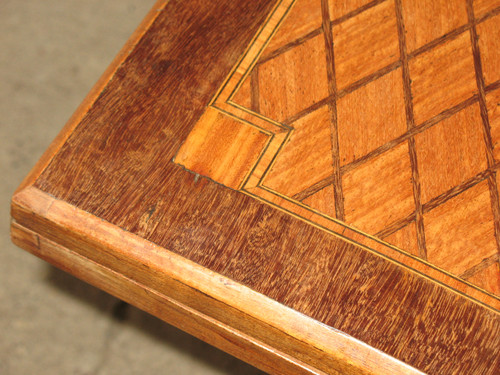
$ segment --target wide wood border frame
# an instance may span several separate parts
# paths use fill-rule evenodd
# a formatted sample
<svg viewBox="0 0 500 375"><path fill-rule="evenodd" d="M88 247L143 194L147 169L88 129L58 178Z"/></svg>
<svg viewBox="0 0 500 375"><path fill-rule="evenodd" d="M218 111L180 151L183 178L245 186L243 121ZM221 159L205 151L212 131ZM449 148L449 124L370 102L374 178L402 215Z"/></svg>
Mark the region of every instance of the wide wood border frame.
<svg viewBox="0 0 500 375"><path fill-rule="evenodd" d="M420 374L418 370L342 332L327 326L242 285L156 245L63 201L57 199L34 187L34 183L63 145L123 62L167 4L169 0L159 0L48 149L14 194L12 201L11 237L17 245L74 275L266 371L273 373L350 373L354 374L387 373Z"/></svg>
<svg viewBox="0 0 500 375"><path fill-rule="evenodd" d="M328 373L332 370L350 374L385 373L418 374L417 370L343 333L314 320L246 287L100 219L65 202L56 199L33 187L27 187L15 195L13 206L12 236L16 244L82 278L140 307L148 306L141 298L137 299L126 289L131 283L136 285L143 293L164 296L167 301L196 316L208 325L221 327L240 343L235 347L214 338L202 337L217 346L268 371L283 373L287 366L294 370L288 373ZM185 323L173 319L157 306L152 313L172 324L185 328ZM252 343L260 352L258 356L240 352L235 348L245 348L247 343ZM254 363L261 356L269 357L267 361Z"/></svg>

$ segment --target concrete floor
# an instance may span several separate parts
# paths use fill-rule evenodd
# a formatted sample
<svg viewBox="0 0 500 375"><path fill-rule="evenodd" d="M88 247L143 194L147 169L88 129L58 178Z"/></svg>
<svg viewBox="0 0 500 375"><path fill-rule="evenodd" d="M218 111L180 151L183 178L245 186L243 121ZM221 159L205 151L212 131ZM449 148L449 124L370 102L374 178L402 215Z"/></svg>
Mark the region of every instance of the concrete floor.
<svg viewBox="0 0 500 375"><path fill-rule="evenodd" d="M121 374L261 374L257 370L129 305L54 268L11 244L9 236L9 207L11 194L58 132L152 5L155 0L0 0L0 176L0 353L0 374Z"/></svg>

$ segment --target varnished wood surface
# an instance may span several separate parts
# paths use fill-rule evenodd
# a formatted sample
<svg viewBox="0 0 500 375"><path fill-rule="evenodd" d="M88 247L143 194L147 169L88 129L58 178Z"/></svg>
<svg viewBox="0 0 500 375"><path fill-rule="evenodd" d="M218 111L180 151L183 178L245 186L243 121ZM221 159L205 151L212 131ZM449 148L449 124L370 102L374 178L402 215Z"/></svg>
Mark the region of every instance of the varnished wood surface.
<svg viewBox="0 0 500 375"><path fill-rule="evenodd" d="M236 317L253 313L251 304L237 291L232 301L221 302L234 283L275 301L276 315L288 307L328 327L339 330L396 359L388 357L372 368L360 361L352 368L344 368L338 357L328 355L317 346L317 329L299 336L301 320L291 319L293 339L281 347L284 357L289 356L318 371L365 373L374 372L387 373L387 366L400 360L422 371L432 373L496 373L500 365L500 319L498 313L410 270L259 201L185 170L171 161L220 87L276 4L266 1L238 2L171 2L160 5L129 53L125 55L103 88L73 119L64 135L13 199L13 235L18 244L72 272L168 320L161 304L164 298L153 298L146 292L123 292L124 281L104 282L126 278L178 302L220 324L236 330L267 347L280 347L269 327L275 317L271 314L254 318L255 324L241 324ZM231 281L210 299L202 298L195 287L180 292L163 284L162 275L169 275L168 264L154 262L171 254L194 262L202 273L221 275ZM271 365L273 355L263 361L215 338L212 342L270 372L288 371ZM282 143L288 125L270 124L268 130ZM483 179L469 190L481 198L491 185ZM418 230L405 227L405 234L393 236L404 242ZM112 242L101 231L115 227L119 234ZM325 198L311 195L308 201L322 209ZM130 246L130 239L138 239L155 248ZM488 275L496 273L494 262L481 268ZM82 213L93 219L85 225L76 220ZM188 319L183 329L193 332L196 325ZM315 193L331 197L327 185ZM408 145L402 144L389 151L398 152ZM51 245L35 245L34 237ZM170 322L183 325L180 315ZM485 15L492 6L481 4ZM188 282L192 276L189 272L182 277ZM475 271L469 278L481 280ZM351 347L347 344L341 353L348 353ZM208 281L208 290L217 283ZM489 111L494 114L495 106L490 104ZM380 4L385 12L390 5ZM268 149L277 146L270 141ZM257 167L255 173L265 173Z"/></svg>
<svg viewBox="0 0 500 375"><path fill-rule="evenodd" d="M337 235L362 244L369 250L379 253L494 309L500 309L500 208L496 178L497 173L495 113L496 88L500 83L496 76L498 46L494 40L500 20L500 2L491 2L485 10L483 4L469 1L378 1L355 5L345 11L336 1L295 0L282 2L213 101L207 114L218 111L220 118L209 121L202 117L181 148L175 161L186 168L235 189L243 191ZM261 147L246 135L251 130L261 132ZM267 131L261 124L266 121L282 128ZM225 138L226 128L235 133L229 143ZM242 159L251 149L253 158ZM207 131L221 136L206 137Z"/></svg>
<svg viewBox="0 0 500 375"><path fill-rule="evenodd" d="M117 283L124 289L128 277L144 289L152 289L152 293L166 296L186 310L192 309L210 324L218 323L232 329L244 337L234 338L233 344L244 348L248 340L268 351L275 351L278 357L284 357L290 364L284 368L275 363L272 355L266 354L266 359L259 358L256 363L264 362L277 373L313 372L318 373L337 371L350 374L385 372L415 374L419 372L355 339L296 312L279 305L276 301L185 259L137 236L124 236L124 231L66 203L55 199L33 188L29 188L16 196L20 206L29 207L29 211L20 208L15 216L20 220L33 223L38 215L47 221L34 227L35 233L14 222L13 226L15 242L22 245L28 241L30 250L56 262L53 243L73 247L80 255L81 263L95 263L104 268L109 268L122 277ZM218 346L225 347L226 342L212 338ZM249 359L254 354L248 353L244 358ZM98 274L94 276L98 280L102 275ZM174 320L177 325L182 323Z"/></svg>

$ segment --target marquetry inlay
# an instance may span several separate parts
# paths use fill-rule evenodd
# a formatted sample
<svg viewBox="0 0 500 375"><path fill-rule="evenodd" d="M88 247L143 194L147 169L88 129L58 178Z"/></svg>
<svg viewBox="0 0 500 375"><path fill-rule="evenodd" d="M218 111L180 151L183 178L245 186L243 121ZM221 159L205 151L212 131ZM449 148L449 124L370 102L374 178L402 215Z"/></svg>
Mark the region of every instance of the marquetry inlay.
<svg viewBox="0 0 500 375"><path fill-rule="evenodd" d="M500 239L499 173L500 157L500 1L477 1L455 0L421 1L413 0L357 1L283 0L273 11L177 154L175 162L196 173L253 196L333 234L344 238L490 307L498 308L500 293L499 245Z"/></svg>

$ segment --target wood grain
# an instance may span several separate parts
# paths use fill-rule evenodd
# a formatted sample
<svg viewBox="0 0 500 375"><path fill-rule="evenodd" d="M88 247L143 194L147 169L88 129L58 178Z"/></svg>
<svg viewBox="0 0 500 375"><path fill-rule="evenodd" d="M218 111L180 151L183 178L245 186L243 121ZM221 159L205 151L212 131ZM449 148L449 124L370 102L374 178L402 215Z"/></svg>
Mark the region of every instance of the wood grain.
<svg viewBox="0 0 500 375"><path fill-rule="evenodd" d="M195 172L205 176L209 176L227 186L235 189L239 188L260 156L269 140L270 135L258 130L254 127L229 117L214 109L209 109L204 114L191 133L189 138L181 147L175 158L175 162ZM192 154L192 149L196 150L196 154Z"/></svg>
<svg viewBox="0 0 500 375"><path fill-rule="evenodd" d="M460 274L485 258L497 253L497 249L494 232L493 218L487 181L484 181L424 215L426 223L426 234L428 249L428 256L430 261L442 267L450 269L455 273Z"/></svg>
<svg viewBox="0 0 500 375"><path fill-rule="evenodd" d="M486 85L493 83L500 80L500 68L498 62L500 59L500 42L498 36L500 33L500 14L485 21L477 26L478 42L481 53L481 60L483 67L484 79Z"/></svg>
<svg viewBox="0 0 500 375"><path fill-rule="evenodd" d="M406 32L406 39L409 53L419 48L468 23L466 2L461 0L402 0L402 6L403 16L405 20Z"/></svg>
<svg viewBox="0 0 500 375"><path fill-rule="evenodd" d="M492 261L489 261L487 266L481 269L468 278L468 280L478 285L487 290L490 290L494 293L499 293L500 289L500 279L499 274L500 261L498 260L498 256L494 256Z"/></svg>
<svg viewBox="0 0 500 375"><path fill-rule="evenodd" d="M500 88L487 94L485 98L488 112L489 121L491 129L492 142L493 150L494 157L496 161L500 161Z"/></svg>
<svg viewBox="0 0 500 375"><path fill-rule="evenodd" d="M293 350L295 358L311 358L315 351L308 343L324 329L319 330L286 315L286 310L276 314L277 302L252 301L249 295L241 296L239 282L252 288L245 290L252 295L258 291L301 312L316 310L315 319L353 330L366 342L374 341L386 349L395 343L384 334L373 335L374 330L396 330L402 335L400 322L408 321L410 330L405 333L399 345L415 339L428 349L432 340L462 341L466 331L468 340L480 340L484 343L472 349L454 344L446 347L447 355L475 358L478 354L483 361L482 370L494 369L499 358L496 351L500 332L500 320L496 314L477 315L477 306L465 300L450 310L452 301L456 305L456 297L429 282L403 271L398 267L369 254L356 247L331 238L314 235L315 229L311 233L293 237L288 232L297 230L284 224L292 219L285 215L264 214L260 222L247 237L246 252L233 252L231 263L219 257L224 254L210 246L198 245L203 252L210 250L222 274L232 274L231 279L226 279L154 244L144 240L73 206L55 199L36 189L29 188L16 195L13 216L16 221L27 223L29 229L63 246L71 246L76 253L173 299L238 330L249 330L250 335L260 340L271 340L271 346L275 347L281 342ZM315 364L326 371L335 367L336 356L325 356L325 345L340 345L339 357L348 359L349 373L356 373L352 355L358 353L361 359L360 370L364 374L369 370L363 359L373 359L373 371L386 374L392 362L373 358L374 353L365 356L354 347L323 336L325 342ZM268 237L278 225L283 240L290 238L297 243L301 253L295 260L286 252L279 254L255 240ZM269 283L270 270L262 270L275 262L268 262L277 255L288 259L280 264L284 268L273 272L282 275L281 287ZM428 336L424 327L430 325L436 327L443 319L431 300L446 305L447 322L455 322L450 326L441 324L436 337ZM356 323L356 313L379 300L384 300L384 315L365 316ZM324 299L316 305L303 298L322 287ZM445 363L439 354L433 367L447 372L454 368L454 363ZM275 327L291 326L287 336L283 337L276 330L263 327L270 319ZM471 332L463 323L478 320L479 330ZM248 311L257 320L246 316L238 323L237 310ZM411 353L416 354L412 349L403 357L405 361L413 362ZM207 243L215 244L213 235L202 237ZM248 255L251 250L253 264L242 262ZM357 264L353 264L353 255L363 255ZM299 348L303 343L305 352L301 356ZM254 272L249 274L244 265L249 266ZM260 230L268 232L257 237ZM190 235L187 240L201 237ZM291 333L299 328L303 333ZM405 373L402 367L395 373ZM320 249L324 246L330 251L325 252ZM424 367L420 368L427 372L429 364ZM213 193L220 194L217 189L211 189ZM385 269L377 270L377 263ZM270 247L280 242L269 242ZM398 294L397 298L385 294ZM399 285L410 282L411 286ZM262 205L265 211L272 210Z"/></svg>
<svg viewBox="0 0 500 375"><path fill-rule="evenodd" d="M343 186L346 210L346 222L369 233L376 233L399 219L405 218L415 210L413 197L411 169L408 154L408 144L402 144L343 176ZM381 180L386 182L380 185Z"/></svg>
<svg viewBox="0 0 500 375"><path fill-rule="evenodd" d="M382 1L364 0L328 0L329 6L329 12L331 20L337 20L341 19L346 16L365 8L367 6L381 2Z"/></svg>
<svg viewBox="0 0 500 375"><path fill-rule="evenodd" d="M394 1L386 1L341 23L333 26L333 35L336 67L337 86L341 89L386 66L399 59L398 39L394 6Z"/></svg>
<svg viewBox="0 0 500 375"><path fill-rule="evenodd" d="M17 245L71 274L91 284L100 288L129 303L150 313L204 341L221 349L270 373L299 374L318 374L319 372L289 356L246 335L165 295L145 286L126 276L80 255L21 226L14 222L11 228L13 242ZM332 369L333 374L339 374Z"/></svg>
<svg viewBox="0 0 500 375"><path fill-rule="evenodd" d="M339 99L337 103L338 117L340 160L342 165L350 163L357 159L364 157L368 153L405 133L407 129L405 120L403 88L401 69L397 69Z"/></svg>
<svg viewBox="0 0 500 375"><path fill-rule="evenodd" d="M408 251L413 255L418 256L419 254L416 225L413 220L406 225L402 228L383 238L388 242Z"/></svg>
<svg viewBox="0 0 500 375"><path fill-rule="evenodd" d="M412 80L412 91L414 103L415 119L417 125L446 109L460 103L474 94L476 90L475 74L472 51L469 41L469 37L466 33L455 39L418 56L409 63Z"/></svg>
<svg viewBox="0 0 500 375"><path fill-rule="evenodd" d="M130 52L137 44L166 5L169 0L158 0L122 48L106 70L95 84L74 113L67 122L65 126L53 141L30 172L16 190L17 192L28 186L32 185L36 179L43 171L47 167L51 160L73 131L97 99L119 67L125 60L129 56Z"/></svg>
<svg viewBox="0 0 500 375"><path fill-rule="evenodd" d="M307 198L303 200L303 203L321 212L323 212L332 217L336 217L335 211L335 207L333 186L330 185L325 187L317 192L311 195Z"/></svg>
<svg viewBox="0 0 500 375"><path fill-rule="evenodd" d="M366 3L332 20L332 2L322 1L322 28L296 38L269 53L262 49L276 38L273 32L294 20L309 25L310 18L298 18L296 11L306 12L305 2L290 4L284 22L269 22L243 59L221 91L234 86L235 94L225 102L224 94L216 99L216 106L225 108L227 114L237 117L246 111L245 120L259 129L267 129L282 140L273 139L240 189L311 222L327 228L331 233L343 236L348 227L323 220L336 218L350 225L349 233L364 231L365 237L355 234L356 240L376 252L382 249L370 239L370 234L397 241L390 243L399 247L404 244L403 250L428 261L424 214L486 179L488 183L497 245L500 249L500 213L493 140L495 129L491 132L486 93L493 90L496 84L485 88L476 28L496 16L496 9L475 19L472 3L424 3L423 10L430 9L439 16L432 18L424 11L412 12L417 3L398 1L385 3L377 1ZM352 59L366 60L366 49L358 48L371 38L379 43L380 35L365 29L374 25L382 31L396 24L399 58L374 72L352 71L352 76L361 73L364 77L339 90L337 86L340 61L335 49L341 39L336 38L332 28L346 27L343 37L352 34L354 40L361 38L356 49L349 49ZM318 101L319 96L311 95L311 83L315 86L322 75L328 86L328 96ZM470 75L463 77L467 85L453 79L464 66L469 68ZM305 98L312 104L303 109L297 106L297 98ZM389 245L381 250L383 254L400 259ZM406 143L408 158L395 152ZM193 146L191 152L203 158L206 152ZM454 70L447 72L438 67L455 63ZM425 274L442 280L438 269ZM471 296L477 294L465 286L458 288ZM324 57L318 44L322 33L324 41ZM206 172L207 177L223 183L222 178ZM409 195L408 172L410 177L414 206ZM483 266L479 260L464 273ZM450 263L442 262L447 273L454 269ZM436 88L449 85L443 97ZM316 16L313 3L309 3L310 17ZM263 96L269 99L266 110L261 107ZM407 257L405 263L415 269L412 257ZM305 71L310 73L311 82L303 80ZM273 67L262 76L262 66ZM326 58L326 79L321 73ZM280 120L293 128L279 127ZM237 148L228 159L237 159ZM442 251L451 260L453 252ZM333 198L325 194L332 187ZM490 298L485 295L479 299L484 302ZM421 271L427 266L419 265L416 270ZM386 162L373 167L385 157ZM307 67L303 62L315 62ZM244 62L253 58L254 64ZM411 229L415 225L415 239ZM415 254L414 239L418 246Z"/></svg>
<svg viewBox="0 0 500 375"><path fill-rule="evenodd" d="M374 87L390 87L384 80L398 81L402 65L394 1L363 3L363 8L347 9L333 25L334 60L327 58L324 32L303 39L259 64L253 46L264 46L272 34L264 24L278 25L280 17L271 15L272 10L287 10L290 4L262 0L250 2L191 2L170 1L147 22L126 56L118 61L101 92L79 111L52 150L13 198L13 239L22 247L159 316L260 367L274 373L415 373L415 369L438 374L469 373L495 374L500 366L500 315L495 311L497 266L492 207L492 178L499 178L494 165L425 203L422 209L431 258L490 292L483 291L373 238L334 221L323 213L339 203L331 197L332 180L302 199L319 213L284 195L275 194L259 184L279 165L278 157L301 131L313 137L299 142L308 154L289 149L290 160L311 160L303 165L313 169L321 156L314 147L324 144L331 159L331 127L320 136L309 129L322 129L323 120L301 129L310 117L326 112L338 98L331 96L327 80L329 70L345 86L339 96ZM398 140L366 148L371 156L342 173L347 216L412 251L416 233L409 140L448 119L480 101L468 29L465 34L454 35L409 58L409 73L422 76L412 83L416 125ZM256 164L257 178L243 194L196 175L171 162L209 106L232 110L231 115L265 129L278 141ZM266 89L266 85L284 85L261 78L266 64L295 84L284 87L293 108L275 104L269 107L296 129L264 116L265 100L278 102L284 98ZM301 170L288 182L276 178L275 185L289 194L295 193L306 175L313 184L323 181L323 168L309 176ZM429 104L424 97L432 85L428 70L430 62L452 69L435 71L443 76L442 95ZM244 97L249 108L232 104L230 93L251 73ZM349 77L326 64L354 65L362 61ZM230 148L229 136L218 138L216 134L233 134L221 128L212 134L213 140ZM324 79L295 70L299 65L314 66ZM369 61L365 58L376 45L384 53ZM291 76L279 71L278 60L293 69ZM336 238L327 230L329 225L339 228ZM331 175L333 164L324 163L326 171ZM494 18L487 14L477 27ZM248 146L251 160L257 151ZM364 195L356 189L369 186ZM459 250L459 262L451 262ZM362 241L372 241L372 250ZM470 251L477 242L479 250Z"/></svg>
<svg viewBox="0 0 500 375"><path fill-rule="evenodd" d="M282 54L277 57L258 66L259 76L260 101L259 106L262 114L278 121L283 121L318 102L328 96L326 61L323 36L318 35L293 49ZM314 61L314 69L309 71L310 61Z"/></svg>
<svg viewBox="0 0 500 375"><path fill-rule="evenodd" d="M419 134L415 137L416 147L419 163L419 172L422 189L422 200L425 204L431 199L462 183L466 180L473 177L488 167L486 157L486 148L483 141L482 130L482 121L478 104L470 106L441 122L427 131Z"/></svg>
<svg viewBox="0 0 500 375"><path fill-rule="evenodd" d="M95 263L120 275L117 288L124 289L123 281L132 282L142 289L151 290L154 295L164 295L163 299L197 315L201 322L230 329L266 351L285 349L279 356L293 362L285 352L289 352L300 361L295 361L295 369L302 373L312 372L317 373L336 371L343 373L362 374L381 370L406 374L420 373L410 367L354 339L279 304L275 301L229 279L208 270L139 237L127 233L111 224L104 224L96 217L49 196L33 188L29 188L17 195L17 201L20 205L29 207L29 212L20 206L14 216L26 222L27 217L41 216L51 224L39 226L33 220L29 223L40 237L31 240L30 250L44 257L53 253L53 242L66 246L71 243L76 253L59 249L59 257L66 255L84 260L84 263ZM256 362L267 364L266 369L283 374L283 369L276 367L272 355L266 360ZM26 236L19 237L15 228L31 231L14 223L14 240L19 244L26 244ZM215 337L210 340L221 346L225 342ZM78 264L69 263L68 270L79 269ZM97 278L95 282L100 285L107 282ZM241 347L242 338L233 337ZM168 317L160 310L156 310L162 317ZM250 360L256 354L244 356ZM37 245L40 240L47 245ZM251 335L246 337L245 332Z"/></svg>
<svg viewBox="0 0 500 375"><path fill-rule="evenodd" d="M269 172L269 174L264 178L263 183L273 189L281 192L288 196L292 196L318 181L333 173L332 164L330 133L330 113L328 107L323 107L311 113L291 124L294 128L289 141L283 148ZM301 150L309 149L311 151L306 154Z"/></svg>
<svg viewBox="0 0 500 375"><path fill-rule="evenodd" d="M277 30L276 34L271 40L263 54L264 58L267 55L271 54L277 50L296 40L315 32L315 30L319 29L322 23L321 6L321 0L296 0L290 13L285 20L282 26Z"/></svg>
<svg viewBox="0 0 500 375"><path fill-rule="evenodd" d="M473 4L476 17L481 17L486 13L490 11L492 11L499 8L499 5L497 0L474 0Z"/></svg>

